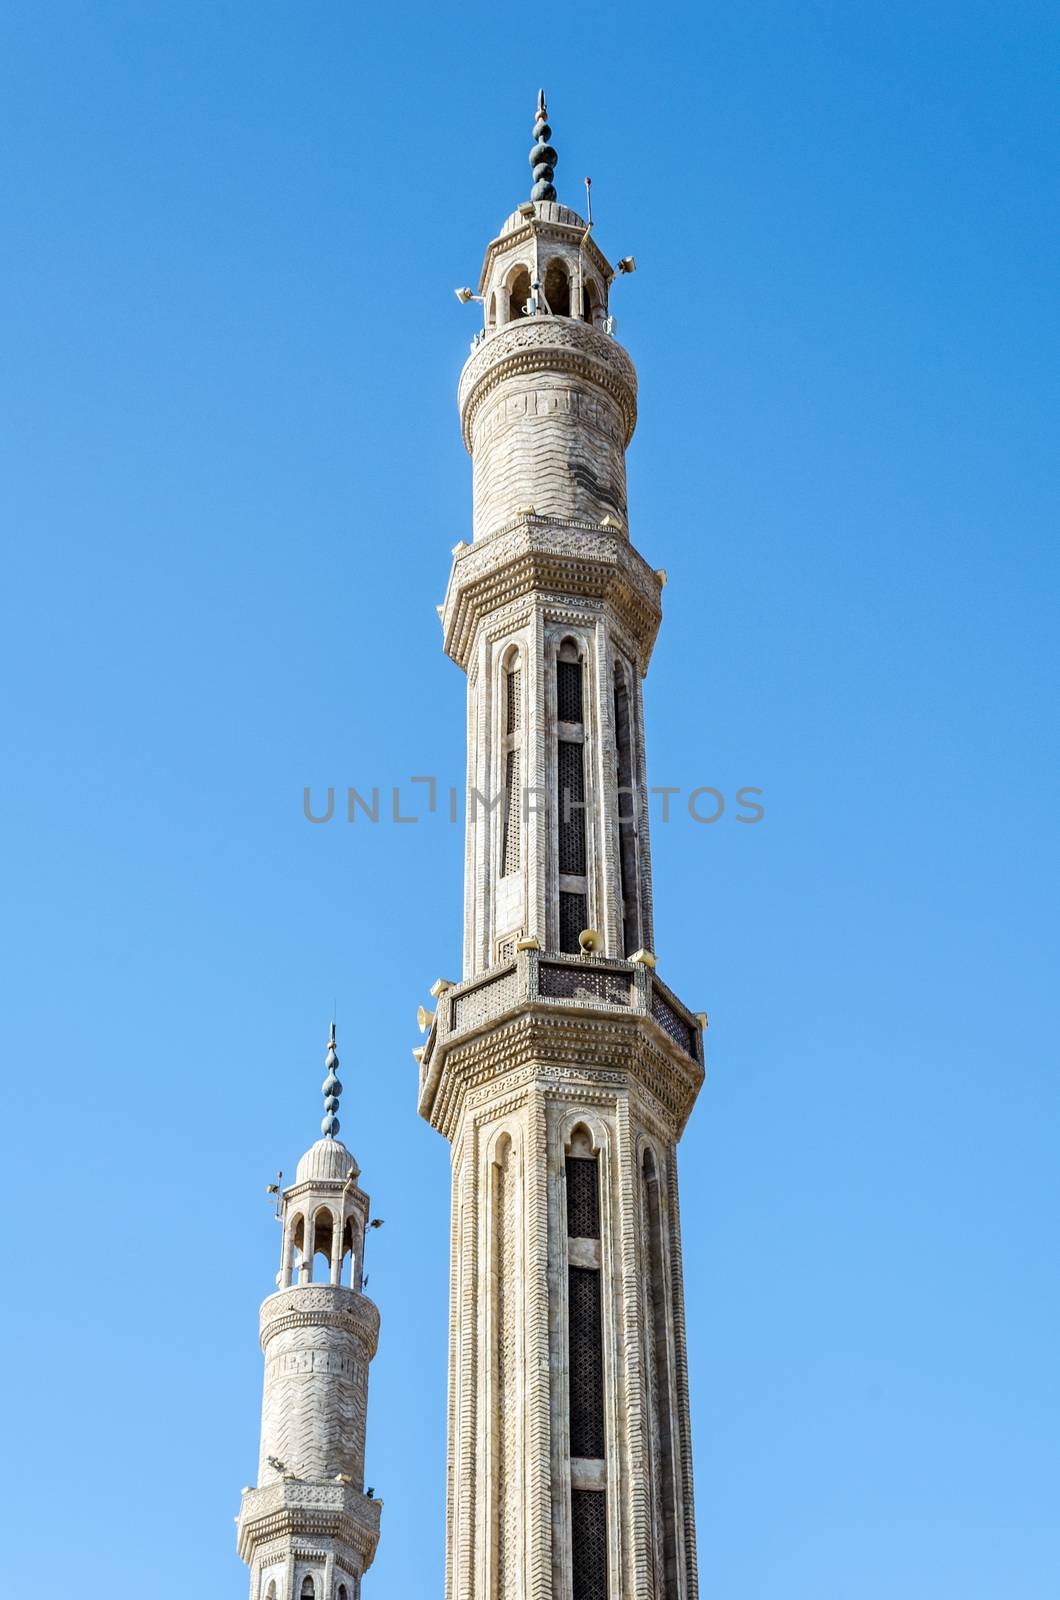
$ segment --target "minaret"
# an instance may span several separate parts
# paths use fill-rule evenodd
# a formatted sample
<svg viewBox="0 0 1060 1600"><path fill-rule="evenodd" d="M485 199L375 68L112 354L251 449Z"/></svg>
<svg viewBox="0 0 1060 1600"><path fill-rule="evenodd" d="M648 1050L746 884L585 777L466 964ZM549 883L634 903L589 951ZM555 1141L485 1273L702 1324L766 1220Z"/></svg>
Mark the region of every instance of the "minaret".
<svg viewBox="0 0 1060 1600"><path fill-rule="evenodd" d="M279 1196L282 1242L278 1290L261 1305L260 1338L266 1361L257 1487L244 1490L238 1522L238 1550L251 1571L250 1600L359 1600L362 1575L372 1562L378 1540L381 1502L364 1493L364 1461L369 1363L377 1347L380 1314L362 1290L364 1245L370 1198L358 1187L359 1167L338 1137L339 1066L333 1023L325 1063L323 1136L299 1160L294 1183Z"/></svg>
<svg viewBox="0 0 1060 1600"><path fill-rule="evenodd" d="M533 189L488 246L478 291L485 317L459 381L461 431L473 465L473 538L458 544L441 617L446 651L468 675L468 803L463 980L433 986L438 1003L421 1050L419 1112L452 1143L452 1237L447 1600L690 1600L698 1594L676 1148L703 1079L702 1016L687 1009L655 971L641 684L660 622L664 574L648 565L629 541L624 456L636 422L636 372L614 335L608 295L617 272L602 254L585 219L555 200L555 152L542 93L533 132Z"/></svg>

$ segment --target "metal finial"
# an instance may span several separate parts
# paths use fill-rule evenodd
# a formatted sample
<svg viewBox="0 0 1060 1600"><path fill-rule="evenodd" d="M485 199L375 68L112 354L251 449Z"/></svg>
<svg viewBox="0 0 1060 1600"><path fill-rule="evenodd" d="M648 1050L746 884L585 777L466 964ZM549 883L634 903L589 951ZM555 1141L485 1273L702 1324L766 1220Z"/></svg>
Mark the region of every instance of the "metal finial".
<svg viewBox="0 0 1060 1600"><path fill-rule="evenodd" d="M321 1130L325 1137L332 1138L338 1133L340 1125L337 1115L342 1086L336 1072L339 1062L336 1047L336 1027L333 1021L331 1025L326 1059L327 1075L322 1086L324 1101L325 1115L321 1123Z"/></svg>
<svg viewBox="0 0 1060 1600"><path fill-rule="evenodd" d="M551 136L544 90L540 89L538 97L537 112L533 132L535 142L529 156L534 181L530 197L534 202L556 200L556 191L553 185L554 169L558 159L556 151L548 142Z"/></svg>

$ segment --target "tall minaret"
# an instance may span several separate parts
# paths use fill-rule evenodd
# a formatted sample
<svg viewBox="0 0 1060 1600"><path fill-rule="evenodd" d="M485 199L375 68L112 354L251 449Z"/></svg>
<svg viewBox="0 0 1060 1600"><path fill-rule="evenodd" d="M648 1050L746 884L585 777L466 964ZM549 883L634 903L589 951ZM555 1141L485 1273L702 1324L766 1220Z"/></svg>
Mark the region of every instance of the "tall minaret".
<svg viewBox="0 0 1060 1600"><path fill-rule="evenodd" d="M362 1573L371 1565L378 1540L381 1502L364 1494L364 1459L369 1365L377 1346L380 1314L362 1290L364 1245L370 1198L358 1187L359 1167L338 1137L339 1067L333 1023L325 1063L323 1135L298 1162L294 1184L281 1194L282 1247L278 1289L262 1305L259 1327L266 1368L257 1487L244 1490L238 1522L238 1550L251 1571L250 1600L359 1600Z"/></svg>
<svg viewBox="0 0 1060 1600"><path fill-rule="evenodd" d="M551 133L542 93L534 126L533 189L488 246L479 288L485 319L459 381L459 415L474 474L473 542L458 544L442 615L446 651L468 674L468 808L463 981L433 986L438 1003L420 1058L420 1113L452 1142L452 1245L447 1600L689 1600L698 1594L676 1148L703 1079L702 1016L685 1008L655 972L641 685L659 624L663 574L647 565L628 539L624 454L636 422L636 375L608 312L613 270L582 217L556 201Z"/></svg>

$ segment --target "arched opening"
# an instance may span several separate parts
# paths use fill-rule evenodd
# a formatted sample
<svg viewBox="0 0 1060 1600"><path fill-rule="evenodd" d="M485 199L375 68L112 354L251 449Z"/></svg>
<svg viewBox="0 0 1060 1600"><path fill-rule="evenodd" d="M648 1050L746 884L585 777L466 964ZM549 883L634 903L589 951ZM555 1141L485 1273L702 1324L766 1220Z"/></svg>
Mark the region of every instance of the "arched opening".
<svg viewBox="0 0 1060 1600"><path fill-rule="evenodd" d="M348 1600L348 1591L346 1586L343 1582L338 1585L337 1596L337 1600Z"/></svg>
<svg viewBox="0 0 1060 1600"><path fill-rule="evenodd" d="M486 326L489 331L493 331L496 326L497 316L497 297L495 291L490 297L488 304L486 320Z"/></svg>
<svg viewBox="0 0 1060 1600"><path fill-rule="evenodd" d="M549 263L545 274L544 289L545 297L551 314L570 317L570 279L566 263L558 258Z"/></svg>
<svg viewBox="0 0 1060 1600"><path fill-rule="evenodd" d="M312 1576L306 1576L302 1582L300 1594L302 1600L315 1600L316 1594L316 1590L314 1580Z"/></svg>
<svg viewBox="0 0 1060 1600"><path fill-rule="evenodd" d="M264 1593L264 1600L277 1600L277 1587L275 1579L271 1579L268 1583L267 1587Z"/></svg>
<svg viewBox="0 0 1060 1600"><path fill-rule="evenodd" d="M509 307L509 322L526 316L526 305L529 300L531 290L529 270L525 267L517 267L509 278L508 286L510 302Z"/></svg>
<svg viewBox="0 0 1060 1600"><path fill-rule="evenodd" d="M587 323L592 324L594 320L594 309L598 301L598 290L592 279L586 279L583 284L582 301L582 318Z"/></svg>
<svg viewBox="0 0 1060 1600"><path fill-rule="evenodd" d="M568 1238L600 1240L599 1166L588 1129L579 1126L572 1134L565 1161L565 1173L567 1216Z"/></svg>
<svg viewBox="0 0 1060 1600"><path fill-rule="evenodd" d="M347 1281L351 1288L359 1288L358 1273L358 1263L356 1257L356 1239L352 1217L346 1220L343 1231L342 1254L342 1268L340 1272L340 1279L346 1272L345 1264L348 1256L350 1259L350 1267Z"/></svg>
<svg viewBox="0 0 1060 1600"><path fill-rule="evenodd" d="M323 1207L316 1212L314 1219L314 1266L317 1257L323 1257L325 1265L321 1273L321 1281L326 1283L330 1280L334 1239L334 1218L330 1209Z"/></svg>
<svg viewBox="0 0 1060 1600"><path fill-rule="evenodd" d="M307 1260L305 1247L306 1219L301 1213L294 1220L292 1226L293 1280L296 1284L310 1282L312 1277L312 1263Z"/></svg>

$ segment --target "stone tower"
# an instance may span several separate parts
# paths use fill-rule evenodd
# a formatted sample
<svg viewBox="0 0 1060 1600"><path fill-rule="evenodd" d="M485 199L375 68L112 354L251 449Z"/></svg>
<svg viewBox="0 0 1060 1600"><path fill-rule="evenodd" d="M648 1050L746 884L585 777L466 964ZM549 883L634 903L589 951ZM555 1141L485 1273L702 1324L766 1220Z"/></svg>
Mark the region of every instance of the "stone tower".
<svg viewBox="0 0 1060 1600"><path fill-rule="evenodd" d="M276 1289L262 1304L259 1327L265 1371L257 1487L244 1490L238 1520L238 1550L251 1571L250 1600L359 1600L362 1575L372 1561L378 1540L381 1502L364 1493L364 1461L369 1363L377 1347L380 1314L362 1290L365 1233L369 1223L369 1197L358 1187L359 1167L337 1136L340 1086L333 1024L326 1061L324 1135L299 1160L294 1182L278 1198L283 1242Z"/></svg>
<svg viewBox="0 0 1060 1600"><path fill-rule="evenodd" d="M447 1600L690 1600L698 1594L676 1148L703 1079L702 1015L690 1012L655 971L641 684L660 622L663 579L629 542L624 455L636 422L636 376L609 314L613 269L581 216L556 201L550 128L542 94L534 130L534 188L488 246L478 292L485 319L459 381L460 427L473 464L473 539L457 545L442 616L445 650L468 675L468 807L463 980L438 984L420 1060L419 1112L452 1143L452 1239Z"/></svg>

